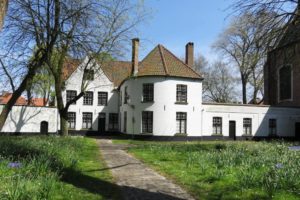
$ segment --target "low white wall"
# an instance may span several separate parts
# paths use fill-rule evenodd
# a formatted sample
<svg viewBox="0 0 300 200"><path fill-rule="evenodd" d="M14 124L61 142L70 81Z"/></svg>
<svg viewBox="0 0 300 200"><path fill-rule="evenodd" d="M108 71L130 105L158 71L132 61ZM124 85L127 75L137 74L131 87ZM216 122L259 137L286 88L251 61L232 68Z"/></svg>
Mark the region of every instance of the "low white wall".
<svg viewBox="0 0 300 200"><path fill-rule="evenodd" d="M39 133L40 131L41 122L45 121L48 122L48 132L52 133L57 132L57 109L55 108L47 107L43 107L21 106L14 106L9 114L2 131L0 132L15 133ZM0 113L2 110L4 105L0 105Z"/></svg>
<svg viewBox="0 0 300 200"><path fill-rule="evenodd" d="M201 136L211 136L213 132L213 117L222 117L222 124L223 136L229 136L229 121L236 121L236 136L243 136L243 118L252 118L252 135L258 137L265 137L269 136L269 119L273 118L277 120L277 135L284 137L291 137L295 136L295 123L300 121L300 109L296 108L275 107L263 106L237 105L229 105L207 104L203 104L202 115L203 120L202 123L202 132Z"/></svg>

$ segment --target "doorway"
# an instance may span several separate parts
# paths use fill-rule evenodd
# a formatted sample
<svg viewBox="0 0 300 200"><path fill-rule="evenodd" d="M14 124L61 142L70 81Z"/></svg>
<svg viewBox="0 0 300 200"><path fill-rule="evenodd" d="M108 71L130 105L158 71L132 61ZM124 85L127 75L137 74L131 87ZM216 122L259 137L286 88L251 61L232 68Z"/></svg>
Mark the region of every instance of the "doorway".
<svg viewBox="0 0 300 200"><path fill-rule="evenodd" d="M229 138L233 140L236 140L236 121L229 121Z"/></svg>
<svg viewBox="0 0 300 200"><path fill-rule="evenodd" d="M300 122L296 122L295 125L295 138L298 140L300 140Z"/></svg>
<svg viewBox="0 0 300 200"><path fill-rule="evenodd" d="M48 135L48 122L44 121L42 121L40 125L40 133L46 135Z"/></svg>
<svg viewBox="0 0 300 200"><path fill-rule="evenodd" d="M105 133L106 116L106 113L99 113L98 120L98 132L101 134Z"/></svg>

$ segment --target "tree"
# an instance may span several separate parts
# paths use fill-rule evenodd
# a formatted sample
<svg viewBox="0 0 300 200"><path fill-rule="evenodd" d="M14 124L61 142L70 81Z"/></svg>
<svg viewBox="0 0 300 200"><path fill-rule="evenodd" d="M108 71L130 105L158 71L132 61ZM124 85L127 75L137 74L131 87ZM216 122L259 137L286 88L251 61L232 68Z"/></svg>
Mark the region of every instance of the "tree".
<svg viewBox="0 0 300 200"><path fill-rule="evenodd" d="M203 88L203 95L204 101L210 101L220 103L229 103L235 101L235 86L236 80L233 76L228 66L224 63L220 61L217 61L205 69L204 75Z"/></svg>
<svg viewBox="0 0 300 200"><path fill-rule="evenodd" d="M244 104L247 104L247 87L249 83L253 86L253 93L252 98L257 99L258 92L262 90L262 78L263 65L266 58L269 46L274 45L274 38L276 38L278 33L276 30L280 28L281 23L271 24L267 23L276 15L273 13L261 12L255 14L249 13L245 13L241 16L234 18L228 28L223 32L218 41L214 44L214 48L225 56L234 65L238 68L242 85L242 99Z"/></svg>
<svg viewBox="0 0 300 200"><path fill-rule="evenodd" d="M19 68L24 75L19 81L20 83L15 89L11 98L7 104L3 108L0 115L0 130L2 130L8 115L12 107L31 82L35 74L37 69L45 64L52 52L54 46L58 37L60 23L61 9L64 7L65 3L58 0L33 1L25 0L11 0L10 3L6 18L7 24L3 29L1 36L0 46L2 47L1 53L7 58L11 58ZM1 65L9 72L7 65Z"/></svg>
<svg viewBox="0 0 300 200"><path fill-rule="evenodd" d="M63 13L62 17L66 20L61 20L61 24L59 28L59 34L57 43L55 45L55 52L47 62L47 64L54 78L55 91L58 111L60 115L60 130L62 135L68 135L68 110L71 104L83 97L89 85L90 81L84 78L88 75L88 70L93 70L95 75L99 74L101 70L97 68L97 64L101 65L108 60L110 60L110 55L114 55L120 53L120 49L124 49L124 42L130 37L132 32L136 25L144 19L145 13L140 11L140 4L132 4L130 0L107 0L99 1L93 0L79 1L67 0L67 9L72 11L69 13ZM79 59L83 61L80 67L84 73L82 79L77 81L81 82L81 86L79 94L68 102L64 104L63 97L63 93L66 81L62 75L66 63L75 59Z"/></svg>

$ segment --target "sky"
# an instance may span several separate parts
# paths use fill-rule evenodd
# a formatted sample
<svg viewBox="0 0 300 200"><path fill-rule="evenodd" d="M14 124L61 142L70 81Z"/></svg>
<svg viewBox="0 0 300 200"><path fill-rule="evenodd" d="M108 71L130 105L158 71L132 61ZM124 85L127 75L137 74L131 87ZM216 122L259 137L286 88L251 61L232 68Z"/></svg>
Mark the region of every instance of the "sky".
<svg viewBox="0 0 300 200"><path fill-rule="evenodd" d="M145 0L145 4L151 11L151 15L149 19L139 27L137 35L140 39L140 59L143 59L158 43L163 45L172 52L179 57L184 57L185 53L185 45L189 42L194 42L195 48L195 55L202 54L210 61L214 60L217 57L215 52L211 51L212 44L217 40L218 36L226 27L229 21L229 17L230 10L227 8L232 4L233 0Z"/></svg>

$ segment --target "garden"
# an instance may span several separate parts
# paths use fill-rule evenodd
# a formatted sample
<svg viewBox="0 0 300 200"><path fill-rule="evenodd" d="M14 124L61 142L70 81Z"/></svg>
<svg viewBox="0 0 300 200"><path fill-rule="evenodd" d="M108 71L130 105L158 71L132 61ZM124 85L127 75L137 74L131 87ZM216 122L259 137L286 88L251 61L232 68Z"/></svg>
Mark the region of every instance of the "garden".
<svg viewBox="0 0 300 200"><path fill-rule="evenodd" d="M222 141L208 142L187 142L183 143L173 142L161 142L125 141L125 143L134 144L127 151L143 161L162 174L172 179L192 194L197 199L279 199L300 199L300 151L291 150L289 147L296 144L287 143L279 141L275 142L226 142ZM124 141L114 141L117 143L124 143Z"/></svg>
<svg viewBox="0 0 300 200"><path fill-rule="evenodd" d="M112 182L112 177L108 170L102 170L106 167L101 158L96 140L87 138L71 137L41 136L33 137L12 137L0 136L0 200L29 200L52 199L87 199L91 200L96 199L119 199L118 193L118 189Z"/></svg>

